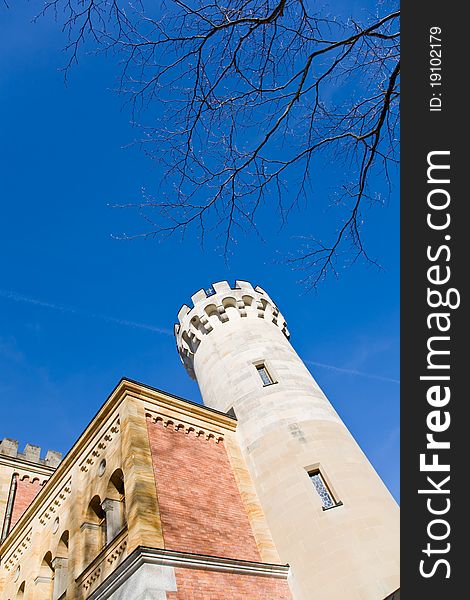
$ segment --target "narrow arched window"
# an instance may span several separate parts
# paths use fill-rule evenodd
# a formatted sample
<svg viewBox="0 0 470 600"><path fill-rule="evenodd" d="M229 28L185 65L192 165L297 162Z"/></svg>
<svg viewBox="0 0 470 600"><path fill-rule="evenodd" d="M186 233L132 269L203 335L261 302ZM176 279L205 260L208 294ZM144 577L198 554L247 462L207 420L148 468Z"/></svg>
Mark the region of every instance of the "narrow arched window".
<svg viewBox="0 0 470 600"><path fill-rule="evenodd" d="M84 522L82 524L81 529L84 536L84 566L90 563L95 557L104 545L106 524L106 516L101 504L101 498L97 495L93 497L88 506Z"/></svg>
<svg viewBox="0 0 470 600"><path fill-rule="evenodd" d="M68 580L68 565L69 543L69 531L64 531L60 538L57 548L55 557L52 562L52 565L54 569L54 580L52 600L60 600L65 599L66 595Z"/></svg>
<svg viewBox="0 0 470 600"><path fill-rule="evenodd" d="M16 598L21 599L19 598L24 598L25 592L25 581L23 581L20 586L17 593Z"/></svg>
<svg viewBox="0 0 470 600"><path fill-rule="evenodd" d="M41 563L39 572L39 576L36 581L36 589L39 597L49 600L52 598L53 581L54 573L52 563L52 554L49 550L43 557Z"/></svg>
<svg viewBox="0 0 470 600"><path fill-rule="evenodd" d="M106 499L102 502L102 507L106 514L106 544L110 543L126 525L126 516L125 495L124 476L121 469L117 469L111 476L108 483Z"/></svg>

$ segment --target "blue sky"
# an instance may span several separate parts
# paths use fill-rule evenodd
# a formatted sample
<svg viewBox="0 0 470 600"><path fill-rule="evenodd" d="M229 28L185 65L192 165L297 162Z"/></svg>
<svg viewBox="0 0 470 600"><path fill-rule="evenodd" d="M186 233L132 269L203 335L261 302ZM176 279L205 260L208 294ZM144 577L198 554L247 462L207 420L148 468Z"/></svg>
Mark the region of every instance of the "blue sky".
<svg viewBox="0 0 470 600"><path fill-rule="evenodd" d="M306 294L298 284L300 274L288 269L282 259L300 236L314 231L323 236L335 225L337 216L326 200L294 213L287 227L280 232L272 208L266 205L259 216L266 233L264 242L255 235L241 236L226 264L217 239L203 250L193 235L185 239L116 241L111 234L138 232L144 226L134 212L109 208L109 204L138 200L141 187L156 186L163 173L135 147L125 148L135 137L128 111L111 91L118 71L113 60L85 55L66 86L58 69L64 62L64 39L56 23L47 19L32 25L33 3L25 3L14 9L0 8L0 105L2 117L0 128L0 226L0 396L3 402L0 435L66 452L123 375L193 400L201 400L197 387L187 376L179 360L171 332L178 309L198 289L219 280L245 279L265 287L283 312L293 337L291 341L396 498L399 499L399 208L396 188L386 205L369 209L364 234L370 253L382 263L382 271L364 263L341 271L339 279L329 278L316 293ZM334 190L334 170L319 169L313 180L317 199Z"/></svg>

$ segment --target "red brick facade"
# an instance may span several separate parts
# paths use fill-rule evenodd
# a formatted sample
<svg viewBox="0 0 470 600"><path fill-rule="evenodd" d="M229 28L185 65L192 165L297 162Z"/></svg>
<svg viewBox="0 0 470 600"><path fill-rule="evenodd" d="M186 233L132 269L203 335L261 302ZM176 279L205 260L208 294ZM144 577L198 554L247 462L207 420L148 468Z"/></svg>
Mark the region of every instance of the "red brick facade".
<svg viewBox="0 0 470 600"><path fill-rule="evenodd" d="M148 427L165 547L169 549L198 554L252 561L261 560L246 512L231 467L223 442L216 443L214 439L207 440L204 435L196 436L194 432L186 433L181 429L176 431L172 425L164 427L161 422L155 423L148 419Z"/></svg>
<svg viewBox="0 0 470 600"><path fill-rule="evenodd" d="M192 569L185 569L175 568L177 592L167 592L167 600L174 600L291 600L291 595L286 580L250 575L244 575Z"/></svg>
<svg viewBox="0 0 470 600"><path fill-rule="evenodd" d="M37 477L32 480L27 475L21 478L18 478L16 491L11 518L10 529L13 527L34 499L42 487Z"/></svg>

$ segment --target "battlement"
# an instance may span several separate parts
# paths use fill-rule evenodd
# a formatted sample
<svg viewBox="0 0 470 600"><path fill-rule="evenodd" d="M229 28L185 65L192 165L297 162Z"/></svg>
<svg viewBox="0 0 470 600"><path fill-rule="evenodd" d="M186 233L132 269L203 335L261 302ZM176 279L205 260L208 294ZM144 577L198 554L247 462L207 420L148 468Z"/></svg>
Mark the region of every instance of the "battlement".
<svg viewBox="0 0 470 600"><path fill-rule="evenodd" d="M183 304L178 314L178 322L174 328L177 346L182 361L191 378L195 378L194 369L194 355L203 338L216 328L231 320L241 318L260 318L277 326L288 339L290 335L283 317L276 305L265 291L259 286L253 287L249 282L237 280L232 288L227 281L215 282L209 290L201 289L191 297L193 308Z"/></svg>
<svg viewBox="0 0 470 600"><path fill-rule="evenodd" d="M51 450L48 450L44 459L41 458L41 447L27 443L22 453L18 451L19 441L7 438L3 438L0 442L0 455L6 456L11 458L54 468L58 466L62 458L62 453Z"/></svg>

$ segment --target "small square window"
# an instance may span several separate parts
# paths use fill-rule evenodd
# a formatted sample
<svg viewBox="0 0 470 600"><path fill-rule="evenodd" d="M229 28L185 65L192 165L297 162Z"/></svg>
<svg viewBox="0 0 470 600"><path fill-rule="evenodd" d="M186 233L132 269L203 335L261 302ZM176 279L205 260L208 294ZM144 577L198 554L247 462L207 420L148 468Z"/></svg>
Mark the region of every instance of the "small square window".
<svg viewBox="0 0 470 600"><path fill-rule="evenodd" d="M256 368L264 386L267 386L273 384L274 382L266 367L263 362L263 364L260 364L256 365Z"/></svg>
<svg viewBox="0 0 470 600"><path fill-rule="evenodd" d="M342 503L337 503L334 498L322 476L318 469L310 472L309 476L322 502L323 509L326 510L335 506L341 505Z"/></svg>

